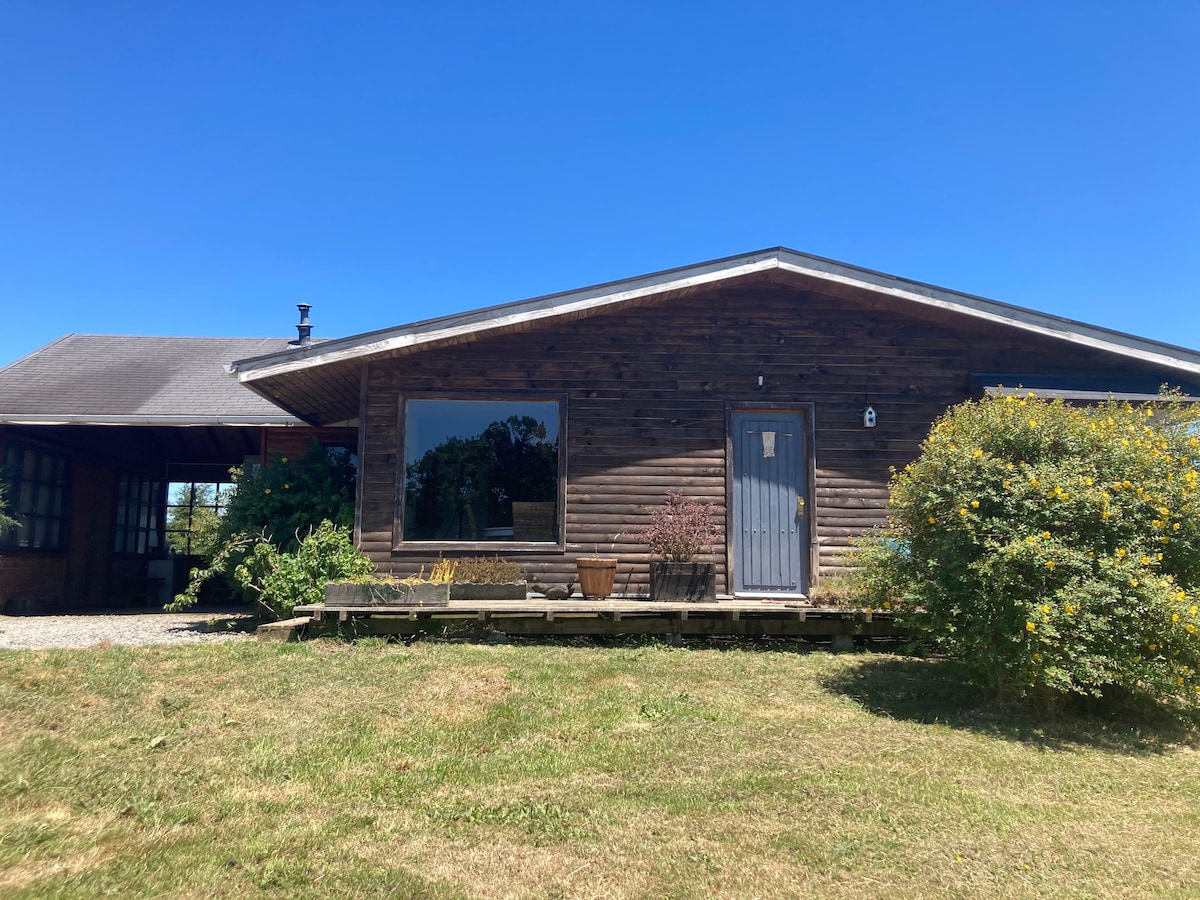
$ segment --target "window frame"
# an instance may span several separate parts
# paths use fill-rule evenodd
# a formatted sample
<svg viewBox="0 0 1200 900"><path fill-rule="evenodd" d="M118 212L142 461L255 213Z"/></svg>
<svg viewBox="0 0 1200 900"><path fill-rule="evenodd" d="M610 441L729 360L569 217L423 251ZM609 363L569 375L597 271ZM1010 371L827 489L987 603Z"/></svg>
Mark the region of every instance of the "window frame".
<svg viewBox="0 0 1200 900"><path fill-rule="evenodd" d="M162 478L139 471L122 471L117 474L115 490L112 549L114 556L136 558L149 558L163 556L165 540L164 528L165 502ZM132 534L135 548L144 534L146 542L145 549L126 549ZM131 500L127 486L131 484L138 485L137 496ZM141 487L150 484L149 497L143 501ZM153 523L142 525L143 511L153 518ZM135 512L135 523L128 522L130 508ZM122 524L121 515L124 510L126 521Z"/></svg>
<svg viewBox="0 0 1200 900"><path fill-rule="evenodd" d="M9 515L21 524L0 529L0 548L6 552L65 553L69 546L71 522L71 461L67 454L55 449L31 442L10 439L3 446L0 456L0 478L5 484ZM38 523L58 520L57 540L51 545L33 544L33 540L39 532ZM21 503L24 484L32 484L33 511L24 512ZM44 513L37 512L36 507L41 491L47 488L51 489L50 509ZM35 454L35 476L31 479L24 476L24 456L27 452ZM49 481L43 479L40 474L46 459L53 460L53 468L62 475ZM20 454L21 472L11 472L8 463L9 454L14 451ZM23 544L20 537L29 534L30 543ZM54 491L58 492L59 503L54 507Z"/></svg>
<svg viewBox="0 0 1200 900"><path fill-rule="evenodd" d="M463 551L492 554L503 553L563 553L566 549L565 522L567 471L568 399L566 394L533 394L515 393L502 396L464 392L437 392L414 394L401 394L398 403L398 416L394 510L392 529L392 552L422 552ZM410 401L460 401L506 403L539 402L556 404L558 408L558 467L557 480L556 539L552 541L454 541L404 540L404 519L407 500L406 479L407 462L406 455L408 423L408 405Z"/></svg>
<svg viewBox="0 0 1200 900"><path fill-rule="evenodd" d="M191 480L189 481L171 481L166 484L166 498L163 507L163 533L162 544L175 554L182 556L201 556L193 551L192 542L196 530L194 526L196 509L211 509L218 518L223 514L236 489L236 481L203 481ZM211 485L214 489L214 499L212 503L201 504L195 502L195 489L201 485ZM171 510L187 510L187 529L170 528ZM183 485L191 501L187 504L172 503L171 485ZM185 552L181 553L170 543L169 535L186 535Z"/></svg>

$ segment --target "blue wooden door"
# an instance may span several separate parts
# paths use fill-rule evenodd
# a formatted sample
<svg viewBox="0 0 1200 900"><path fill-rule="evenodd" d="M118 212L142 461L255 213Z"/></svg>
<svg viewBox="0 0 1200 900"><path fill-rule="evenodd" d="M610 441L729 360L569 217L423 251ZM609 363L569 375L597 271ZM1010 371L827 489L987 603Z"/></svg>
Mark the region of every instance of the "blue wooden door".
<svg viewBox="0 0 1200 900"><path fill-rule="evenodd" d="M807 479L808 467L805 414L797 411L739 410L732 413L732 502L734 588L735 594L802 595L808 588L809 541Z"/></svg>

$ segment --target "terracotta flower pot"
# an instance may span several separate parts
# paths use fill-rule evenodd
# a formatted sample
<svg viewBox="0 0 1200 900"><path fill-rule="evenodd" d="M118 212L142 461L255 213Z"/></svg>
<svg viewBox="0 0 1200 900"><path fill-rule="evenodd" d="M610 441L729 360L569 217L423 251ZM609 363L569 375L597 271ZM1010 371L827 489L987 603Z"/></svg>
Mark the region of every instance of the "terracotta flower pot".
<svg viewBox="0 0 1200 900"><path fill-rule="evenodd" d="M594 600L604 599L612 593L617 564L617 559L589 558L577 558L577 565L580 589L585 599Z"/></svg>

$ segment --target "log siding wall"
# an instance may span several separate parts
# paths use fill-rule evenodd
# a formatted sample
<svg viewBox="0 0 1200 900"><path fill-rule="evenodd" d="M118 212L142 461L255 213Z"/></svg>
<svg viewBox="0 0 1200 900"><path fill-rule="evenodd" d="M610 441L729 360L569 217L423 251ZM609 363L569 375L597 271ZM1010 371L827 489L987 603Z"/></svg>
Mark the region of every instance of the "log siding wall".
<svg viewBox="0 0 1200 900"><path fill-rule="evenodd" d="M889 469L911 461L935 417L970 394L969 373L978 371L1098 374L1154 372L1132 360L975 320L889 306L890 300L864 304L769 283L725 287L680 300L617 311L444 349L370 362L361 419L360 543L381 569L407 574L430 562L430 554L393 550L402 397L445 392L477 392L481 398L566 395L566 552L499 552L524 564L531 580L564 585L575 581L574 557L599 552L619 557L616 593L648 591L648 552L633 534L670 487L718 507L723 525L726 500L726 421L729 408L793 404L811 409L815 439L815 479L810 495L815 508L819 574L832 574L844 567L849 538L884 520ZM724 546L708 558L718 566L718 592L729 590ZM864 429L860 413L869 400L878 413L878 427Z"/></svg>

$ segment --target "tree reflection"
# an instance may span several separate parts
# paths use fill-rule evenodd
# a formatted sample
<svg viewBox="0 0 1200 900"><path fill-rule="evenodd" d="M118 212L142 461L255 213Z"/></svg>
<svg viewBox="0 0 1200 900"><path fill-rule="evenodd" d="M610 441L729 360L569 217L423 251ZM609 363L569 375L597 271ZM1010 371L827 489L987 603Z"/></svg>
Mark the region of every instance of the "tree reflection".
<svg viewBox="0 0 1200 900"><path fill-rule="evenodd" d="M404 530L406 540L476 540L512 537L512 501L555 501L558 487L558 435L550 441L545 423L531 416L515 415L491 423L476 437L450 437L406 466L406 500Z"/></svg>

